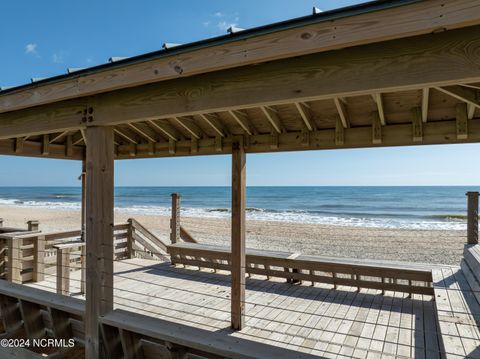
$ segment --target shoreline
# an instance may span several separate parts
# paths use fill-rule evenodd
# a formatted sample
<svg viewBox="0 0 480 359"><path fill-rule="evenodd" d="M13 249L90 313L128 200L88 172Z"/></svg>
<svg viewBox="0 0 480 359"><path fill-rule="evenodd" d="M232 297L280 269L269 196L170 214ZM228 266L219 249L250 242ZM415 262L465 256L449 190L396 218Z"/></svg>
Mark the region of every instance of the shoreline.
<svg viewBox="0 0 480 359"><path fill-rule="evenodd" d="M247 220L246 242L248 248L297 252L306 254L338 257L418 262L441 264L459 265L466 239L466 231L460 230L396 229L368 227L354 227L318 224L310 224L290 222ZM25 228L28 220L36 219L40 221L40 229L45 232L51 232L80 229L80 211L71 209L51 209L8 206L0 206L0 218L4 218L4 226ZM225 218L184 217L180 218L184 227L200 242L221 245L230 245L230 220ZM115 223L123 223L132 216L167 243L169 243L169 217L130 213L116 210L115 215Z"/></svg>

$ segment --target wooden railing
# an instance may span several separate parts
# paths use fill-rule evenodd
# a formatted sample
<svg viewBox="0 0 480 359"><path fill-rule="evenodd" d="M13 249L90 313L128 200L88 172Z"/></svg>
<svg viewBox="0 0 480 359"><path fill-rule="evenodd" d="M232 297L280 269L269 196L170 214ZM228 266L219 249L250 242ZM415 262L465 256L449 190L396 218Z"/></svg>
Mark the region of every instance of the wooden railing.
<svg viewBox="0 0 480 359"><path fill-rule="evenodd" d="M128 221L130 229L128 233L126 254L127 258L132 258L136 257L148 259L154 259L165 260L167 253L167 245L163 241L135 219L129 219Z"/></svg>
<svg viewBox="0 0 480 359"><path fill-rule="evenodd" d="M69 296L71 289L71 272L75 270L81 270L80 293L85 293L85 244L81 239L81 230L50 233L25 230L0 234L0 250L2 269L2 278L14 283L39 282L44 280L48 276L50 280L56 280L57 293ZM120 260L138 257L149 259L168 260L166 244L155 235L134 219L129 219L126 223L114 225L114 260Z"/></svg>
<svg viewBox="0 0 480 359"><path fill-rule="evenodd" d="M313 283L321 283L332 284L334 288L339 285L361 288L368 288L386 291L393 291L409 293L433 295L432 280L432 273L430 269L414 265L397 265L386 262L359 260L345 260L328 257L308 256L297 253L278 252L258 250L247 250L246 259L246 272L250 275L254 274L263 276L284 278L288 281L309 281ZM179 243L168 246L168 251L171 256L172 263L229 271L231 254L228 247L188 243Z"/></svg>

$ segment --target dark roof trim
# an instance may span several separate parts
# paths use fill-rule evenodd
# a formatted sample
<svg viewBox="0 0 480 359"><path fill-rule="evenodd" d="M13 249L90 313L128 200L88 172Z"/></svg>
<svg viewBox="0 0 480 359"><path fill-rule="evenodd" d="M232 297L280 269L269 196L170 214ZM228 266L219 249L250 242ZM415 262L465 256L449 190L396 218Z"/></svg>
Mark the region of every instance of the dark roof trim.
<svg viewBox="0 0 480 359"><path fill-rule="evenodd" d="M350 6L326 11L319 13L261 26L211 38L143 54L127 58L113 62L107 63L73 72L47 78L30 83L0 90L0 94L4 94L42 85L80 77L109 69L121 68L130 65L193 51L203 48L215 46L290 29L294 28L358 15L420 2L423 0L375 0L368 2Z"/></svg>

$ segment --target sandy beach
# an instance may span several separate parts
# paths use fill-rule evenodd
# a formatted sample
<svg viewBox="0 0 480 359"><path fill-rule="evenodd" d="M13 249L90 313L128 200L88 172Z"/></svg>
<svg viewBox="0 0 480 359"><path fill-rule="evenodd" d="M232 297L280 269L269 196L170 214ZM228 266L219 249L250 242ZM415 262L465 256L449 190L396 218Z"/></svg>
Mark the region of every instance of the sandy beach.
<svg viewBox="0 0 480 359"><path fill-rule="evenodd" d="M462 256L463 247L466 242L466 231L442 230L417 230L366 228L294 223L290 222L247 221L247 247L251 248L289 251L317 255L422 262L458 265ZM27 220L36 219L40 221L41 230L48 232L76 229L80 227L80 211L6 206L0 208L0 218L4 218L4 226L25 227ZM182 224L199 242L228 245L230 238L230 220L213 218L182 217ZM136 214L135 218L167 242L169 241L169 218L164 216L140 215ZM115 212L115 223L124 223L131 215L124 212Z"/></svg>

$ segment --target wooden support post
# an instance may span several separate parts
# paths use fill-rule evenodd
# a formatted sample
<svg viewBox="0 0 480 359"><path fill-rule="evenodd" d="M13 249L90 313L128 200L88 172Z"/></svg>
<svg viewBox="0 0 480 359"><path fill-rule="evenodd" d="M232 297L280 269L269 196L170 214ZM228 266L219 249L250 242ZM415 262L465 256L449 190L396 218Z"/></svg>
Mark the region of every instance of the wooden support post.
<svg viewBox="0 0 480 359"><path fill-rule="evenodd" d="M172 193L172 213L170 225L171 232L170 233L170 239L172 244L174 244L180 241L180 194L178 193Z"/></svg>
<svg viewBox="0 0 480 359"><path fill-rule="evenodd" d="M242 140L235 139L232 144L232 191L231 254L231 327L235 330L241 330L244 325L245 293L245 267L246 263L245 240L245 218L246 196L246 156Z"/></svg>
<svg viewBox="0 0 480 359"><path fill-rule="evenodd" d="M100 358L101 344L99 324L99 317L113 309L113 257L114 253L113 226L114 212L113 208L114 172L114 152L113 129L109 127L88 127L86 131L87 146L86 151L86 211L87 215L86 222L86 303L85 326L85 353L86 359Z"/></svg>
<svg viewBox="0 0 480 359"><path fill-rule="evenodd" d="M82 161L81 186L81 240L85 241L86 217L86 161L84 158ZM85 288L86 266L86 246L82 246L80 251L81 255L80 261L81 271L80 291L83 295L85 292Z"/></svg>
<svg viewBox="0 0 480 359"><path fill-rule="evenodd" d="M69 295L70 291L70 248L58 248L57 251L57 267L56 269L57 273L56 278L56 286L57 294L65 295Z"/></svg>
<svg viewBox="0 0 480 359"><path fill-rule="evenodd" d="M39 235L34 242L34 260L33 277L33 281L35 282L44 281L45 263L45 235Z"/></svg>
<svg viewBox="0 0 480 359"><path fill-rule="evenodd" d="M39 229L39 221L37 220L29 220L31 221L27 221L28 231L38 231Z"/></svg>
<svg viewBox="0 0 480 359"><path fill-rule="evenodd" d="M468 203L467 208L468 206L467 219L467 244L478 244L478 218L479 196L479 192L467 192L466 194L468 199Z"/></svg>
<svg viewBox="0 0 480 359"><path fill-rule="evenodd" d="M130 259L135 257L134 253L133 244L133 221L130 217L127 221L128 222L127 235L127 258L129 258Z"/></svg>
<svg viewBox="0 0 480 359"><path fill-rule="evenodd" d="M14 237L9 237L7 241L8 251L8 260L7 279L9 282L21 284L22 283L21 270L21 257L20 259L21 251L21 244L22 240Z"/></svg>

